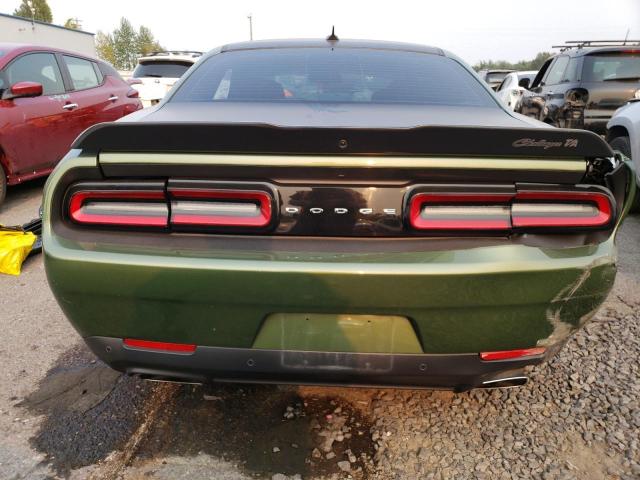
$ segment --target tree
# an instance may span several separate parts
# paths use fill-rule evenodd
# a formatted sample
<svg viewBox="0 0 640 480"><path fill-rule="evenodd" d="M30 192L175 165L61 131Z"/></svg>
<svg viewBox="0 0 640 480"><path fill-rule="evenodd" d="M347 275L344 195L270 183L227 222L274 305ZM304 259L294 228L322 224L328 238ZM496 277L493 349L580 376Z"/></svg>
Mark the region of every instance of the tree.
<svg viewBox="0 0 640 480"><path fill-rule="evenodd" d="M53 18L51 10L46 0L22 0L20 6L14 11L14 15L26 18L40 21L48 23L52 23Z"/></svg>
<svg viewBox="0 0 640 480"><path fill-rule="evenodd" d="M116 60L115 64L119 69L126 70L131 70L135 67L137 57L136 53L137 47L137 34L130 21L123 17L122 16L119 27L114 30L112 35L113 39L114 52Z"/></svg>
<svg viewBox="0 0 640 480"><path fill-rule="evenodd" d="M119 70L132 70L135 66L139 56L163 49L150 30L146 26L141 26L137 33L130 21L123 17L119 25L111 34L98 31L96 38L96 47L98 56L112 64Z"/></svg>
<svg viewBox="0 0 640 480"><path fill-rule="evenodd" d="M116 64L116 58L113 38L111 34L106 34L100 31L98 31L96 35L96 50L99 57L117 67Z"/></svg>
<svg viewBox="0 0 640 480"><path fill-rule="evenodd" d="M508 69L520 71L527 70L539 70L546 60L553 55L553 53L547 52L540 52L531 60L523 60L513 63L503 60L493 61L495 60L488 60L482 61L475 65L473 68L477 71L485 69Z"/></svg>
<svg viewBox="0 0 640 480"><path fill-rule="evenodd" d="M64 25L64 27L72 29L80 30L81 28L81 24L78 18L70 18L68 19L67 19Z"/></svg>
<svg viewBox="0 0 640 480"><path fill-rule="evenodd" d="M154 37L150 29L144 26L140 26L137 37L137 53L141 55L146 55L152 52L158 51L162 51L164 49L160 44Z"/></svg>

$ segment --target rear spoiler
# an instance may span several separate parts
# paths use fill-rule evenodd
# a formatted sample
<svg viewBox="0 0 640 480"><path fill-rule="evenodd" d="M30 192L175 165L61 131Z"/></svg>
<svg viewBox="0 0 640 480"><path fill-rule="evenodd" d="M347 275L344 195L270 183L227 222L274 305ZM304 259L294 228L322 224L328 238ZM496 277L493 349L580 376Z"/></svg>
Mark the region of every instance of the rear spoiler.
<svg viewBox="0 0 640 480"><path fill-rule="evenodd" d="M137 123L117 122L98 124L88 129L77 138L71 148L95 152L186 152L231 153L306 154L326 154L451 155L527 157L571 157L580 158L613 157L613 151L601 137L589 131L551 128L526 128L431 126L395 129L365 128L351 128L283 127L261 124L175 123Z"/></svg>

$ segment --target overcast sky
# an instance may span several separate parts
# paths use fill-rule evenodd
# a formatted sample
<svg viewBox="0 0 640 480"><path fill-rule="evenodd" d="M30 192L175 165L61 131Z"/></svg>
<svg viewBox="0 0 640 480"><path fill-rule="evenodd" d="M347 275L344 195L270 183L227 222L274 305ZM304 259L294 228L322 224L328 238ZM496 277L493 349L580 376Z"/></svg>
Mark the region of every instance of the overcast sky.
<svg viewBox="0 0 640 480"><path fill-rule="evenodd" d="M114 30L121 16L126 16L136 27L141 24L148 25L164 47L171 49L207 50L225 43L247 40L249 35L247 15L252 13L255 39L327 36L333 24L339 37L407 41L437 46L453 51L471 64L483 59L504 59L512 61L531 58L539 51L549 50L551 45L577 39L620 39L630 30L630 38L640 38L640 0L443 0L394 0L390 1L366 0L227 0L223 1L187 0L174 1L160 0L48 0L53 12L55 23L63 23L68 17L79 17L84 29L92 32ZM0 0L0 12L11 13L19 5L19 0Z"/></svg>

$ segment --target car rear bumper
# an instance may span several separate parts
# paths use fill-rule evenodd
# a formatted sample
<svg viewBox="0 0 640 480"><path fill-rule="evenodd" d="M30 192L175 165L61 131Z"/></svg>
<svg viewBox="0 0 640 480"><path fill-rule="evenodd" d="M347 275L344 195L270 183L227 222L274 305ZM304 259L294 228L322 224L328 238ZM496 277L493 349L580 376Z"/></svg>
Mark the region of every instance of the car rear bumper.
<svg viewBox="0 0 640 480"><path fill-rule="evenodd" d="M439 388L463 391L474 388L489 388L495 386L511 385L515 379L520 384L527 382L522 370L527 366L538 364L543 361L543 354L524 358L486 362L476 354L436 355L368 354L358 353L269 350L198 346L194 352L189 354L139 350L124 345L122 339L107 337L89 337L84 340L95 354L116 370L156 380L203 382L213 381L259 383L369 386L385 386L419 388Z"/></svg>
<svg viewBox="0 0 640 480"><path fill-rule="evenodd" d="M203 246L189 250L145 245L138 247L75 242L54 237L45 227L45 263L49 283L64 312L82 336L131 338L232 348L252 348L267 319L272 314L299 314L400 316L409 320L424 354L454 354L548 346L561 342L593 315L609 293L615 277L615 248L612 238L599 245L570 248L543 248L512 244L433 251L398 251L395 242L325 240L325 251L316 250L316 242L305 252L302 238L295 241L298 252L278 251L278 241L267 239L269 250L241 250L242 241L224 240L222 245L203 235ZM306 350L325 350L310 337ZM416 353L391 348L377 353ZM379 251L361 251L365 244ZM389 244L396 251L381 251ZM344 245L354 245L355 251L348 251ZM401 243L401 250L413 245Z"/></svg>

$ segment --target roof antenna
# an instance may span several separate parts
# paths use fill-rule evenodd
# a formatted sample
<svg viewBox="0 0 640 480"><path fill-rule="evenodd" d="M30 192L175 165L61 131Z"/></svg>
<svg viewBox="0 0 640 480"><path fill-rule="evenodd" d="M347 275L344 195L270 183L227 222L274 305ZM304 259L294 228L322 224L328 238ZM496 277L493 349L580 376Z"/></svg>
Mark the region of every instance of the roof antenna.
<svg viewBox="0 0 640 480"><path fill-rule="evenodd" d="M325 39L328 41L337 41L340 39L335 35L334 28L336 27L332 26L332 31L330 35Z"/></svg>

